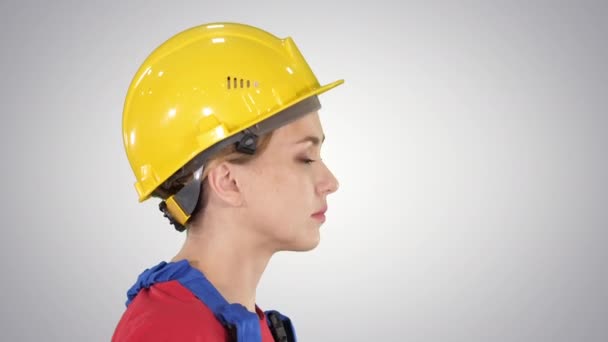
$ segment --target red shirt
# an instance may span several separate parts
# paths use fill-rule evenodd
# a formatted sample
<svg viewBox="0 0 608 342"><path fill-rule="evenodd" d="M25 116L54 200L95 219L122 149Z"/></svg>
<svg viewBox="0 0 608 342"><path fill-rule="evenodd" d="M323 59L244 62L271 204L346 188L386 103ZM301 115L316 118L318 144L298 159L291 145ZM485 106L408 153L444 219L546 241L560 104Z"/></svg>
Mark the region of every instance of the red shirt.
<svg viewBox="0 0 608 342"><path fill-rule="evenodd" d="M212 311L188 289L184 287L176 280L157 283L146 289L141 289L137 295L129 305L120 320L112 338L112 342L143 342L178 341L222 342L230 341L228 331L215 317ZM262 342L270 342L274 341L263 312L256 305L256 311L259 318Z"/></svg>

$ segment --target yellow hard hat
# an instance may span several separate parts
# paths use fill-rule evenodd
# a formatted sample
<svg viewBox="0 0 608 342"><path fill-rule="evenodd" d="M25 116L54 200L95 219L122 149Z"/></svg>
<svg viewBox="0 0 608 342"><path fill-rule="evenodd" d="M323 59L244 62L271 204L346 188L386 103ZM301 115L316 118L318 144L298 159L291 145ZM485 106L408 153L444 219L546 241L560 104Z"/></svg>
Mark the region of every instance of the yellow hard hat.
<svg viewBox="0 0 608 342"><path fill-rule="evenodd" d="M250 148L255 137L321 107L315 96L343 83L343 79L321 86L291 37L281 39L256 27L235 23L211 23L190 28L175 35L156 48L147 58L134 76L127 93L123 111L123 141L128 159L136 178L135 186L140 202L154 196L164 198L170 215L181 224L185 224L196 203L194 196L198 196L197 184L183 187L190 200L172 196L161 190L170 188L170 183L182 176L196 172L213 153L230 144L236 144L243 153L254 153Z"/></svg>

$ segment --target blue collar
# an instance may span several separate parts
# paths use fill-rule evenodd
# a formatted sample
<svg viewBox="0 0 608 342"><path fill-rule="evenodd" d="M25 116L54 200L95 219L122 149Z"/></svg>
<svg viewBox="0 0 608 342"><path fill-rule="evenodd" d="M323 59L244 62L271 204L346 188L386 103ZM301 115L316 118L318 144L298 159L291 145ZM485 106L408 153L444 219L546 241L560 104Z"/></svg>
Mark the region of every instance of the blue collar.
<svg viewBox="0 0 608 342"><path fill-rule="evenodd" d="M258 342L262 341L258 315L247 310L243 305L236 303L230 304L208 280L200 271L190 266L188 260L179 260L181 261L168 263L164 261L140 274L136 282L128 291L126 305L129 305L141 289L148 288L156 283L176 280L183 286L188 289L212 311L217 319L226 327L235 329L237 341ZM283 323L284 329L288 330L291 340L295 342L295 331L288 317L282 315L276 311L266 311L268 324L272 328L271 321L267 315L277 315Z"/></svg>

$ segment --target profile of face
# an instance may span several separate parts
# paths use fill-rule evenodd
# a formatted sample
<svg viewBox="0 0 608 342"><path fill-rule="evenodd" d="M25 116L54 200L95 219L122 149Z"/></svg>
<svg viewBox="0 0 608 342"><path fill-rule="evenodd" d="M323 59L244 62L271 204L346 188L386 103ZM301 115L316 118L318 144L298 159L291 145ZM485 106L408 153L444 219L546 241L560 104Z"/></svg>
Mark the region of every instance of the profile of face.
<svg viewBox="0 0 608 342"><path fill-rule="evenodd" d="M324 132L317 112L312 112L286 125L276 129L263 152L249 163L236 166L236 178L239 182L239 191L242 197L243 207L257 236L273 251L287 250L296 251L304 251L312 249L318 245L320 238L320 228L325 220L324 214L327 209L327 196L338 189L338 182L321 158L321 146L324 140Z"/></svg>

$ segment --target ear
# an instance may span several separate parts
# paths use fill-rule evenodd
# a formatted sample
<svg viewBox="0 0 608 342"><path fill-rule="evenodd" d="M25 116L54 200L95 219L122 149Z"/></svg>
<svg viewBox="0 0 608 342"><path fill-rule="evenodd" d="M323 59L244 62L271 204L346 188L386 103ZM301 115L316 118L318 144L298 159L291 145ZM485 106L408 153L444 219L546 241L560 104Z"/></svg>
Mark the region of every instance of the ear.
<svg viewBox="0 0 608 342"><path fill-rule="evenodd" d="M234 165L227 162L221 162L210 169L207 176L208 188L220 201L231 206L239 206L243 203L242 193L235 178Z"/></svg>

